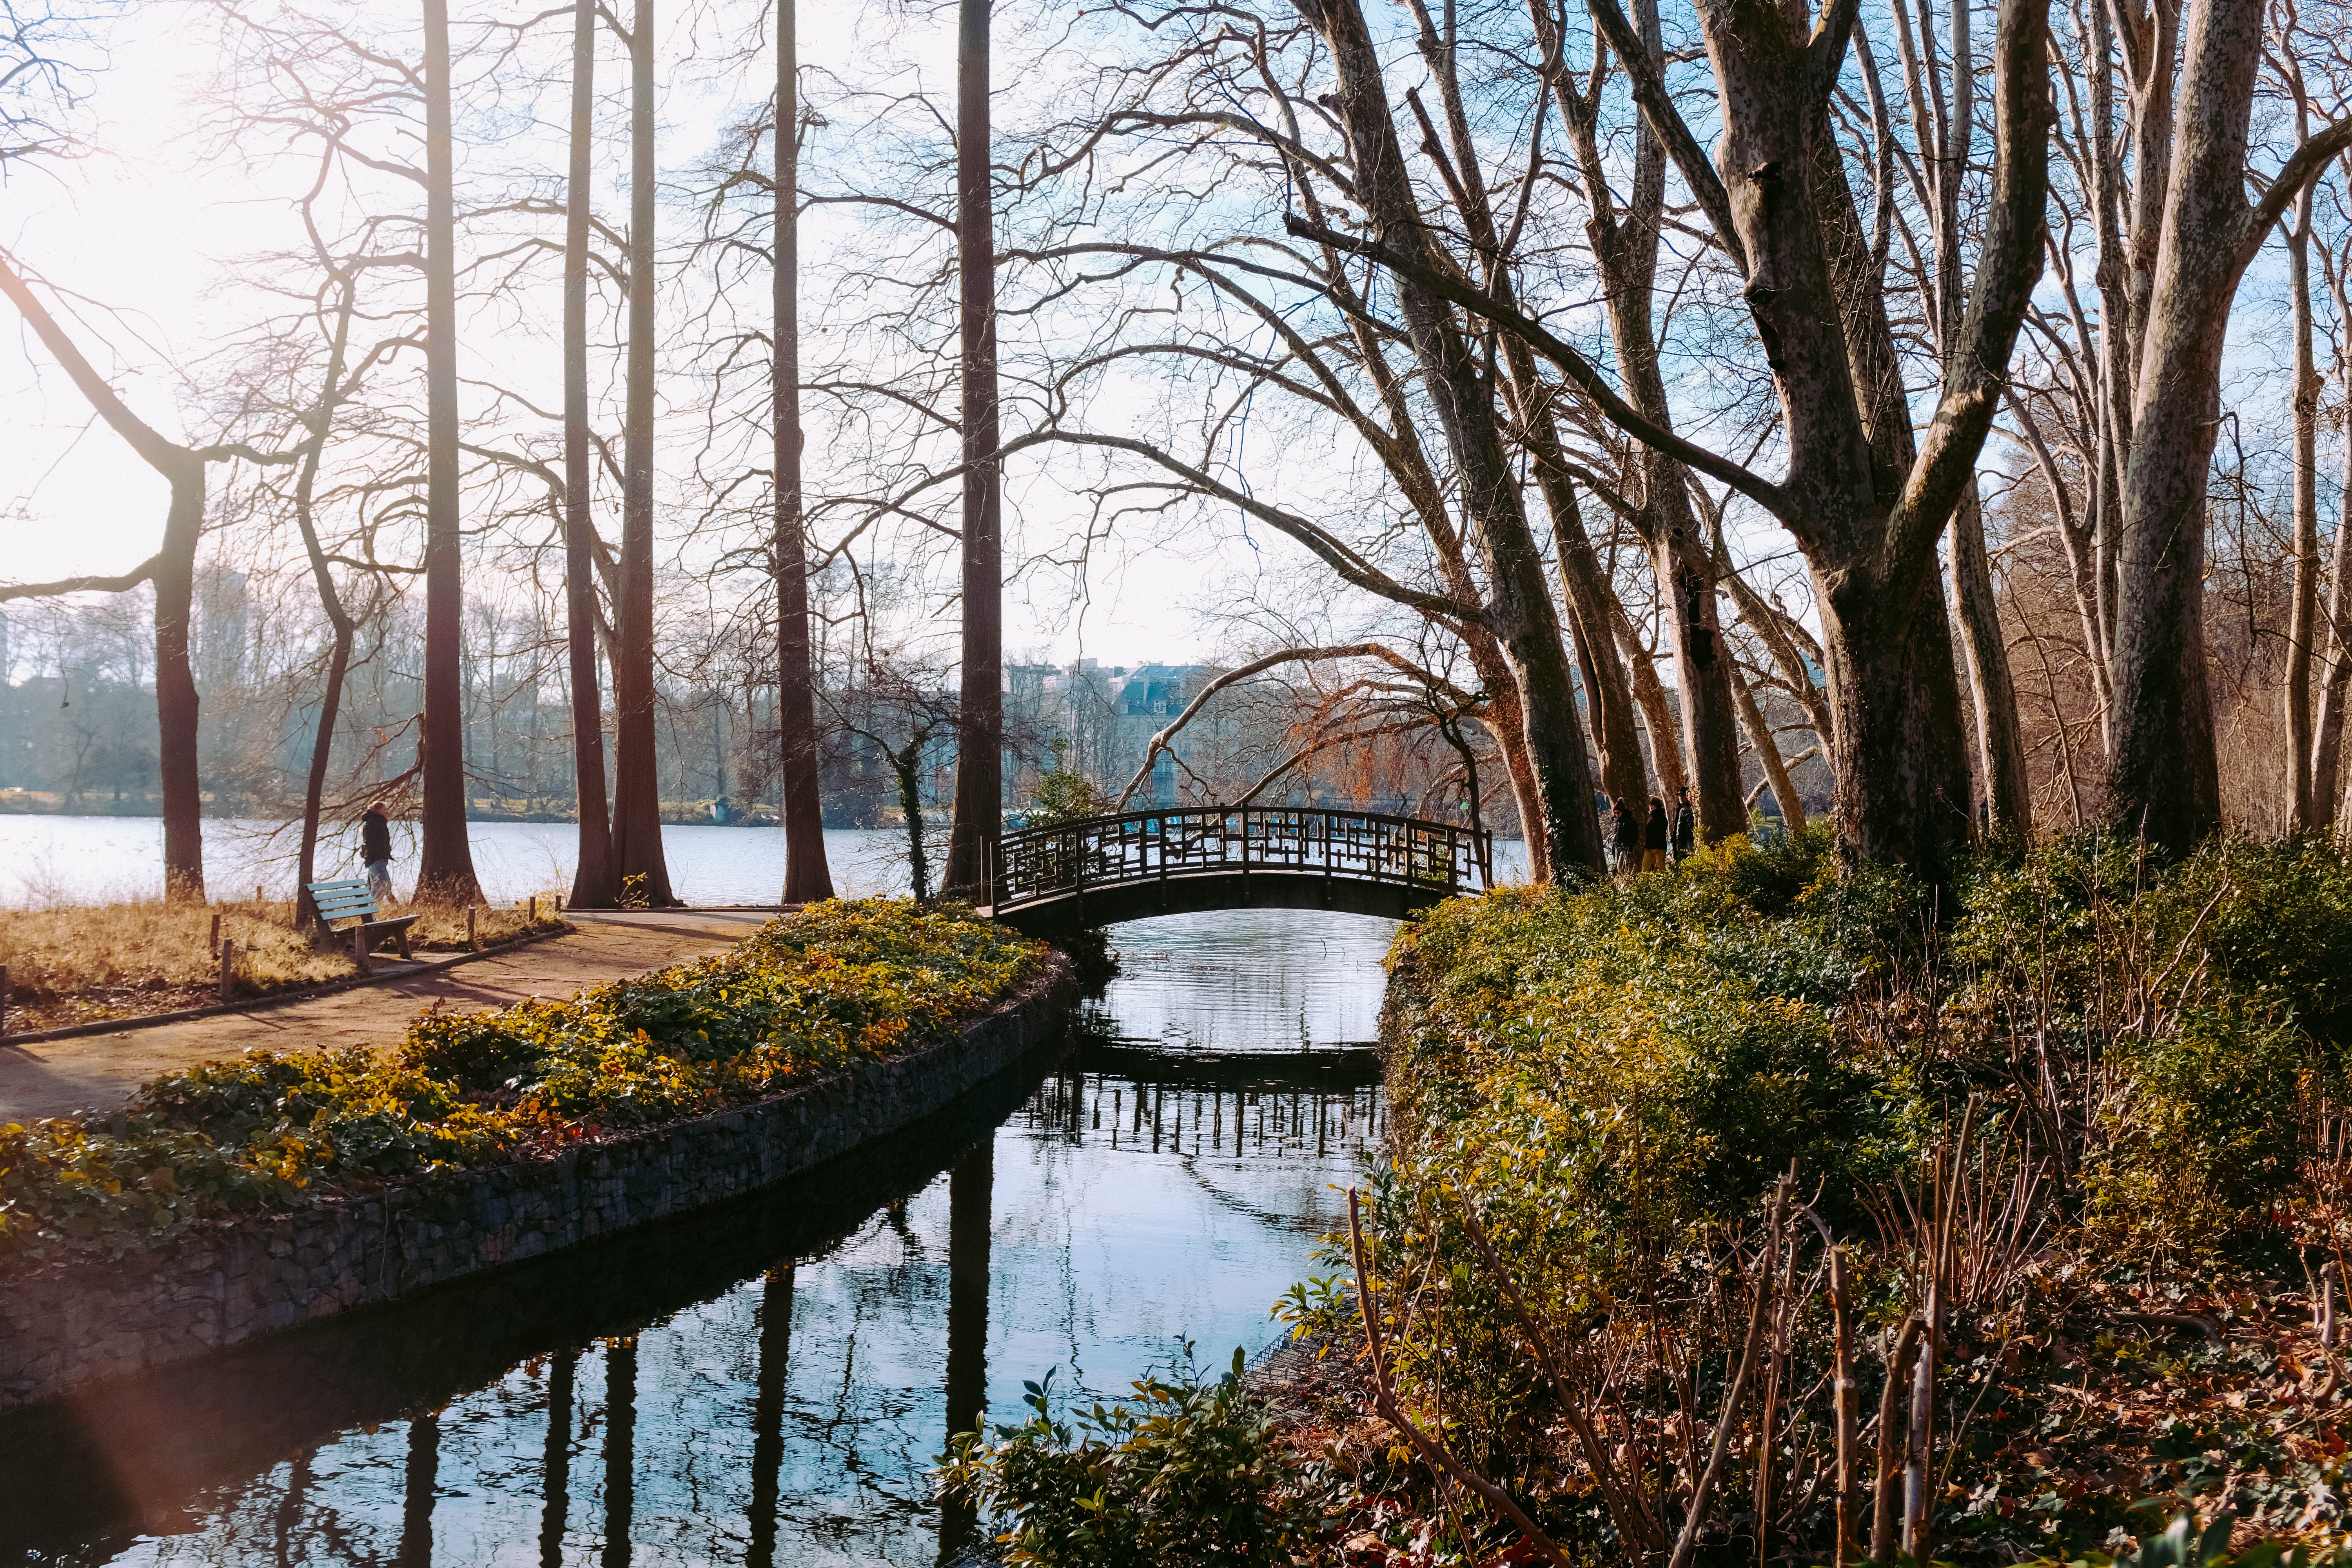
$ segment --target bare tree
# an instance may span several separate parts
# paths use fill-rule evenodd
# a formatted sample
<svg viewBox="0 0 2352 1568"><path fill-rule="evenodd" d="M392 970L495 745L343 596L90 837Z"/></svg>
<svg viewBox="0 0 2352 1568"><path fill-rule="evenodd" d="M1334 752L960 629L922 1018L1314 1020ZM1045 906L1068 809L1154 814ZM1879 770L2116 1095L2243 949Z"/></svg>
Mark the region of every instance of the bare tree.
<svg viewBox="0 0 2352 1568"><path fill-rule="evenodd" d="M796 0L775 0L776 84L774 102L772 396L775 520L771 552L776 595L781 817L786 843L785 903L803 903L834 896L824 841L815 734L814 645L811 632L804 509L798 274L799 168L803 121L798 94Z"/></svg>
<svg viewBox="0 0 2352 1568"><path fill-rule="evenodd" d="M2116 826L2179 852L2221 826L2220 776L2204 637L2206 500L2215 442L2222 350L2237 286L2273 226L2334 157L2352 144L2352 115L2305 137L2249 202L2250 127L2265 35L2263 6L2200 0L2189 7L2175 62L2174 14L2163 0L2122 15L2118 37L2134 89L2137 219L2133 230L2132 313L2136 342L2120 506L2121 536L2113 674L2116 710L2105 807Z"/></svg>
<svg viewBox="0 0 2352 1568"><path fill-rule="evenodd" d="M991 157L990 0L959 0L956 204L962 441L961 723L958 733L957 782L945 886L959 894L977 894L987 881L986 855L1002 825L1002 458L997 364L993 176Z"/></svg>
<svg viewBox="0 0 2352 1568"><path fill-rule="evenodd" d="M654 117L654 0L636 0L626 38L631 58L631 216L629 235L625 500L614 664L616 730L613 839L614 869L625 896L656 908L675 904L662 845L654 668L654 584L656 156Z"/></svg>
<svg viewBox="0 0 2352 1568"><path fill-rule="evenodd" d="M595 549L599 542L593 518L593 458L591 452L588 349L588 282L593 150L595 7L580 0L572 7L572 73L563 268L563 523L567 665L572 712L577 826L577 858L571 897L574 907L611 908L618 894L606 785L596 641Z"/></svg>

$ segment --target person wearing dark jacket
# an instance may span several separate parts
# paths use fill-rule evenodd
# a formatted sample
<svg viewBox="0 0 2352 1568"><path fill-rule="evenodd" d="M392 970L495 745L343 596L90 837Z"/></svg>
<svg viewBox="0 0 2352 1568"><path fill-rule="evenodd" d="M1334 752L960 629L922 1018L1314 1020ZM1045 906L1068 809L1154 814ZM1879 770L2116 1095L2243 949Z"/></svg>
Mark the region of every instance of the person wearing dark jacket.
<svg viewBox="0 0 2352 1568"><path fill-rule="evenodd" d="M1641 841L1641 823L1628 802L1622 796L1614 801L1611 819L1611 843L1613 868L1620 875L1633 873L1638 861Z"/></svg>
<svg viewBox="0 0 2352 1568"><path fill-rule="evenodd" d="M1650 801L1647 818L1643 827L1641 871L1663 870L1667 868L1667 849L1669 839L1669 825L1663 801L1654 795Z"/></svg>
<svg viewBox="0 0 2352 1568"><path fill-rule="evenodd" d="M370 805L361 818L362 858L371 896L381 905L389 901L393 895L390 868L393 851L388 818L381 802Z"/></svg>
<svg viewBox="0 0 2352 1568"><path fill-rule="evenodd" d="M1686 786L1679 792L1672 826L1672 845L1674 858L1678 863L1690 857L1695 846L1695 818Z"/></svg>

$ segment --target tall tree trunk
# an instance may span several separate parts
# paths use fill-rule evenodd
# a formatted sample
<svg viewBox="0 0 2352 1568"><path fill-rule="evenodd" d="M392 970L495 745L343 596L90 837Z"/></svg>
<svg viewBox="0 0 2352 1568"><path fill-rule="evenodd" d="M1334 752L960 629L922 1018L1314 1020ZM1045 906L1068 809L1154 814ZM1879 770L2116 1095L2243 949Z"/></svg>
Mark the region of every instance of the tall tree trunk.
<svg viewBox="0 0 2352 1568"><path fill-rule="evenodd" d="M1401 314L1448 441L1488 585L1487 623L1509 660L1519 697L1551 875L1601 875L1604 859L1584 736L1577 717L1574 679L1541 559L1523 511L1516 478L1503 445L1491 390L1449 312L1420 281L1400 276L1396 283ZM1431 241L1416 206L1372 40L1356 0L1293 0L1301 15L1324 35L1332 51L1342 121L1349 135L1360 201L1381 240L1421 260L1431 258Z"/></svg>
<svg viewBox="0 0 2352 1568"><path fill-rule="evenodd" d="M165 896L172 900L203 901L205 895L203 862L201 784L198 758L199 700L188 657L194 562L205 510L207 454L173 443L132 413L1 255L0 288L100 416L170 486L170 503L162 543L156 555L126 578L105 581L86 580L25 590L26 595L100 587L119 593L147 580L152 584Z"/></svg>
<svg viewBox="0 0 2352 1568"><path fill-rule="evenodd" d="M167 900L199 901L205 900L202 847L202 799L199 772L199 698L189 658L194 563L206 503L205 465L199 458L175 467L171 478L171 500L163 545L156 557L153 577L159 748Z"/></svg>
<svg viewBox="0 0 2352 1568"><path fill-rule="evenodd" d="M654 125L653 0L635 0L629 38L632 69L632 164L629 248L624 519L614 679L616 716L614 858L624 900L653 908L675 905L662 844L653 643L654 410L656 171Z"/></svg>
<svg viewBox="0 0 2352 1568"><path fill-rule="evenodd" d="M1530 882L1545 882L1552 877L1538 776L1528 752L1527 734L1518 691L1501 650L1489 635L1470 638L1470 658L1487 690L1489 712L1482 721L1502 756L1528 859L1528 877Z"/></svg>
<svg viewBox="0 0 2352 1568"><path fill-rule="evenodd" d="M460 903L479 902L481 895L469 852L461 658L463 600L458 392L457 364L453 143L449 28L446 0L424 0L426 183L427 215L425 226L427 460L426 535L424 563L426 604L424 700L418 758L422 782L422 836L416 898Z"/></svg>
<svg viewBox="0 0 2352 1568"><path fill-rule="evenodd" d="M777 599L781 821L787 852L782 902L795 904L830 899L834 893L824 844L814 710L814 663L808 595L802 468L803 437L800 404L797 291L797 185L799 126L795 0L776 0L777 68L773 208L773 366L772 374L775 512L772 553Z"/></svg>
<svg viewBox="0 0 2352 1568"><path fill-rule="evenodd" d="M2352 139L2352 118L2338 122L2297 148L2254 206L2243 197L2251 110L2263 47L2264 18L2262 7L2197 0L2188 20L2179 108L2168 161L2145 165L2167 171L2160 229L2147 285L2130 458L2125 479L2122 553L2115 659L2117 715L2107 781L2107 812L2116 828L2181 854L2221 826L2218 759L2204 636L2203 607L2207 484L2218 425L2221 363L2231 301L2243 272L2283 209Z"/></svg>
<svg viewBox="0 0 2352 1568"><path fill-rule="evenodd" d="M1781 815L1784 825L1791 833L1802 833L1807 826L1807 816L1769 724L1755 699L1751 689L1735 667L1731 672L1734 695L1750 746L1759 759Z"/></svg>
<svg viewBox="0 0 2352 1568"><path fill-rule="evenodd" d="M317 877L317 853L324 789L339 712L355 637L355 626L333 581L331 563L316 531L313 504L316 479L340 397L354 300L354 283L348 275L341 277L339 308L325 380L312 427L299 460L294 496L296 519L323 611L329 619L332 637L329 668L320 698L306 784L298 856L297 925L306 927L320 923L309 889Z"/></svg>
<svg viewBox="0 0 2352 1568"><path fill-rule="evenodd" d="M2313 752L2313 784L2317 808L2314 827L2333 826L2339 814L2339 786L2347 697L2352 690L2352 637L2347 637L2352 616L2352 530L2340 520L2352 518L2352 404L2347 404L2339 481L2338 523L2331 552L2326 668L2321 691ZM2352 328L2352 310L2339 299L2339 321Z"/></svg>
<svg viewBox="0 0 2352 1568"><path fill-rule="evenodd" d="M1601 788L1612 798L1633 798L1644 793L1645 780L1629 679L1612 631L1615 598L1586 531L1572 480L1566 470L1549 402L1550 391L1538 377L1533 353L1517 338L1505 342L1520 422L1539 489L1552 519L1555 552L1578 666L1583 677L1587 715L1599 763Z"/></svg>
<svg viewBox="0 0 2352 1568"><path fill-rule="evenodd" d="M2294 432L2292 594L2284 687L2292 827L2307 830L2331 816L2331 807L2321 803L2333 790L2316 777L2313 731L2312 668L2320 637L2317 622L2320 552L2316 508L2316 419L2321 381L2315 363L2313 310L2310 291L2311 192L2307 186L2297 200L2294 223L2286 230L2294 342L2294 382L2292 399Z"/></svg>
<svg viewBox="0 0 2352 1568"><path fill-rule="evenodd" d="M1954 517L1950 533L1958 622L1974 702L1979 765L1991 820L2001 826L2024 831L2031 828L2030 792L2015 691L1997 605L1985 542L1979 487L1972 479Z"/></svg>
<svg viewBox="0 0 2352 1568"><path fill-rule="evenodd" d="M987 859L1002 826L1002 575L1000 424L993 279L993 210L990 153L990 0L960 0L957 143L957 224L961 350L962 486L961 702L954 803L944 891L977 899L987 895Z"/></svg>
<svg viewBox="0 0 2352 1568"><path fill-rule="evenodd" d="M1745 831L1747 822L1738 761L1738 721L1716 600L1717 552L1702 531L1683 464L1651 447L1638 448L1643 496L1636 525L1650 556L1675 660L1681 748L1694 791L1697 832L1707 840ZM1555 74L1553 84L1596 210L1591 228L1612 342L1628 402L1660 429L1672 429L1675 411L1666 393L1654 319L1657 261L1663 229L1665 153L1655 130L1644 123L1636 132L1630 195L1622 211L1610 211L1606 191L1613 154L1604 154L1597 134L1598 97L1578 97L1565 72ZM1655 0L1634 0L1631 16L1641 46L1654 60L1663 55ZM1545 7L1538 5L1538 26L1549 38L1556 30Z"/></svg>
<svg viewBox="0 0 2352 1568"><path fill-rule="evenodd" d="M564 285L564 511L566 629L577 822L577 857L571 901L575 908L611 908L617 897L604 760L603 702L597 660L595 533L592 511L595 463L590 442L587 336L588 274L593 152L595 9L583 4L574 13Z"/></svg>
<svg viewBox="0 0 2352 1568"><path fill-rule="evenodd" d="M1651 762L1662 799L1675 800L1688 786L1688 775L1685 770L1675 707L1667 697L1650 652L1639 641L1621 605L1613 616L1614 633L1629 671L1633 696L1650 741Z"/></svg>

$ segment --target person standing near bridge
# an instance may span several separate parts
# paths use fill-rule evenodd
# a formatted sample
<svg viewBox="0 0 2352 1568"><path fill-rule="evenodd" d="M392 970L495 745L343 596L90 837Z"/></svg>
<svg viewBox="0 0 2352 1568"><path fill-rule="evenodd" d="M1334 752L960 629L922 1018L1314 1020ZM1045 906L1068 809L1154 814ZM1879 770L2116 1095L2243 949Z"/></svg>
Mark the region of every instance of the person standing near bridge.
<svg viewBox="0 0 2352 1568"><path fill-rule="evenodd" d="M1669 824L1663 802L1658 796L1650 798L1647 817L1643 829L1641 872L1666 870L1669 838Z"/></svg>
<svg viewBox="0 0 2352 1568"><path fill-rule="evenodd" d="M1623 796L1614 799L1611 821L1611 843L1614 870L1620 875L1631 875L1637 869L1642 842L1642 824L1629 802Z"/></svg>
<svg viewBox="0 0 2352 1568"><path fill-rule="evenodd" d="M390 866L393 852L388 818L382 802L372 803L361 817L361 854L370 894L380 905L390 901L393 896Z"/></svg>

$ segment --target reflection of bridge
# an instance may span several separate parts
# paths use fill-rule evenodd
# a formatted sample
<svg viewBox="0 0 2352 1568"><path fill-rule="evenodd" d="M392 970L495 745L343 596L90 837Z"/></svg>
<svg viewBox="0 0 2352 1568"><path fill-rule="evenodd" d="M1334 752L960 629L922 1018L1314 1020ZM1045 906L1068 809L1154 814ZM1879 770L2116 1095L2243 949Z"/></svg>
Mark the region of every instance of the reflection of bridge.
<svg viewBox="0 0 2352 1568"><path fill-rule="evenodd" d="M1483 889L1492 882L1491 835L1458 826L1373 813L1318 808L1210 807L1129 813L1018 831L1000 837L992 847L984 912L1037 936L1055 934L1163 914L1258 907L1326 910L1400 919L1454 894Z"/></svg>

